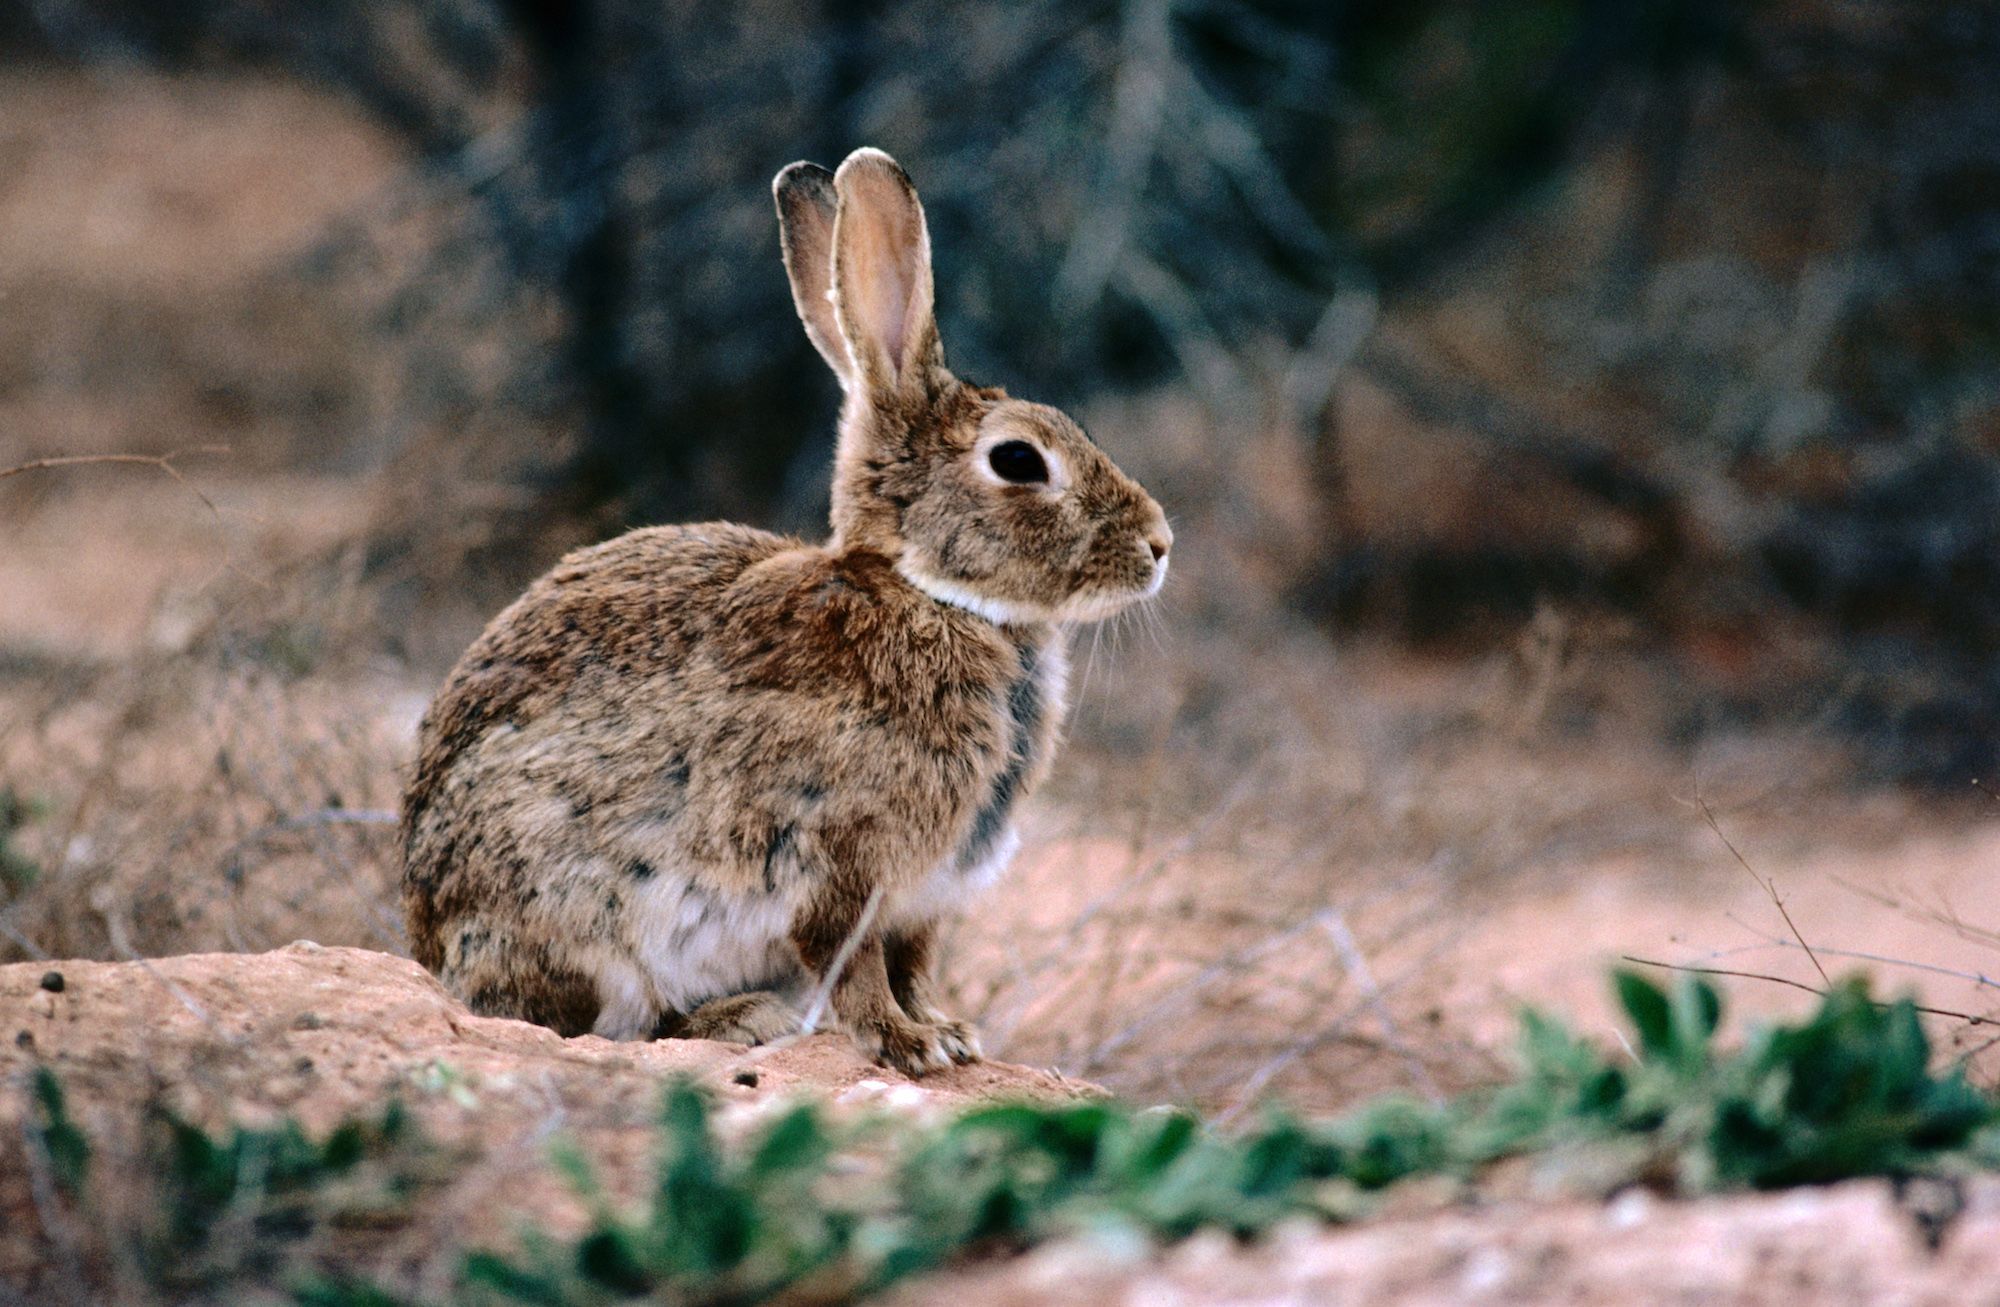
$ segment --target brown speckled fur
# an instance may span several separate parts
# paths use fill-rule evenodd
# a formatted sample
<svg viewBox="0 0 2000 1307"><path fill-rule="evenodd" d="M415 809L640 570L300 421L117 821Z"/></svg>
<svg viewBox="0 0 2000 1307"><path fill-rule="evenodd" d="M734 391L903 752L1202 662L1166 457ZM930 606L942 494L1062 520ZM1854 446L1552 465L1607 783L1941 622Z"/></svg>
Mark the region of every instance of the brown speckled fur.
<svg viewBox="0 0 2000 1307"><path fill-rule="evenodd" d="M999 870L1012 848L1011 815L1048 771L1066 707L1067 629L1156 590L1171 537L1160 509L1061 413L963 383L946 371L932 320L928 240L914 190L887 155L858 150L836 175L796 163L775 182L787 266L806 330L846 388L835 473L833 536L820 546L723 523L643 529L568 556L497 617L457 664L426 717L404 809L405 899L413 954L477 1011L622 1038L699 1035L761 1041L787 1031L861 922L867 921L830 991L832 1013L869 1051L913 1074L977 1056L976 1035L937 1010L930 978L935 923ZM1036 445L1053 469L1049 485L1008 485L986 468L984 451L1015 438Z"/></svg>

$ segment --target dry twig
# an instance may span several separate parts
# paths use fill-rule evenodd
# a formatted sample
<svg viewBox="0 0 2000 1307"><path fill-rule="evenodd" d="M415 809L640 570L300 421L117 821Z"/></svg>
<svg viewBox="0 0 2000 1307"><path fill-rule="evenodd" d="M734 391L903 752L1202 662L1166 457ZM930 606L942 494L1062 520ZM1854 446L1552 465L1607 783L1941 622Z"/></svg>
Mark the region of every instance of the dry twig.
<svg viewBox="0 0 2000 1307"><path fill-rule="evenodd" d="M230 451L227 446L205 445L178 449L158 456L130 453L54 456L35 459L0 470L0 481L33 471L97 464L129 464L155 467L172 478L201 501L206 508L219 519L221 514L216 504L187 478L175 464L177 460L194 455L227 455Z"/></svg>
<svg viewBox="0 0 2000 1307"><path fill-rule="evenodd" d="M1687 964L1678 964L1630 955L1621 955L1621 960L1637 965L1684 973L1756 980L1783 985L1825 998L1827 991L1803 982L1769 974L1733 969ZM1919 1013L1961 1020L1973 1025L2000 1025L2000 1019L1913 1003L1914 1009ZM1889 1007L1888 1003L1870 998L1871 1003L1878 1007Z"/></svg>
<svg viewBox="0 0 2000 1307"><path fill-rule="evenodd" d="M1794 922L1775 886L1775 882L1762 876L1753 869L1743 855L1724 833L1707 799L1698 793L1695 800L1710 828L1744 870L1767 894L1801 949L1811 962L1826 987L1831 988L1833 983L1829 974Z"/></svg>

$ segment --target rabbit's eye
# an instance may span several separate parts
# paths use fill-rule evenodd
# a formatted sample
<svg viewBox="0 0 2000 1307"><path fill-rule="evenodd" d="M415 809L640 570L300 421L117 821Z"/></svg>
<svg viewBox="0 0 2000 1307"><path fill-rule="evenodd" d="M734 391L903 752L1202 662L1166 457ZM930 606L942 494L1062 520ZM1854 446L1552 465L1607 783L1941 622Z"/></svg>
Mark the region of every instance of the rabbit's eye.
<svg viewBox="0 0 2000 1307"><path fill-rule="evenodd" d="M1048 479L1048 468L1040 452L1031 443L1015 440L996 445L988 454L988 462L994 473L1007 482L1015 484L1045 483Z"/></svg>

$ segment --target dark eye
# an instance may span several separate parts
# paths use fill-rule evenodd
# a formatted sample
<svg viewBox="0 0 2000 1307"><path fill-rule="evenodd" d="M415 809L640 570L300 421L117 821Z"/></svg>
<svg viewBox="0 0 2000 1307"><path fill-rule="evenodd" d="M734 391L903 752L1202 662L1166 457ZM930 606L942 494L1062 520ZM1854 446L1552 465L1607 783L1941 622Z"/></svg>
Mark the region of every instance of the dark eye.
<svg viewBox="0 0 2000 1307"><path fill-rule="evenodd" d="M989 465L995 473L1005 481L1016 484L1045 483L1048 479L1048 468L1041 454L1033 445L1018 440L1004 442L992 448L988 456Z"/></svg>

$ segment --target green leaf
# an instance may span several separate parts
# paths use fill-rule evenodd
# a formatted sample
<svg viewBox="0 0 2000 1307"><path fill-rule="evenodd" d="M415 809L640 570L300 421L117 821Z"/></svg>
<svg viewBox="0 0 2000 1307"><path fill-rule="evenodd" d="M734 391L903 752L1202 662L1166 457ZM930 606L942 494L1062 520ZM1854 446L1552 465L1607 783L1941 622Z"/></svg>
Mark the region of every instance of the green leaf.
<svg viewBox="0 0 2000 1307"><path fill-rule="evenodd" d="M412 1307L408 1300L368 1283L339 1276L329 1278L316 1276L307 1279L292 1290L293 1301L301 1307Z"/></svg>
<svg viewBox="0 0 2000 1307"><path fill-rule="evenodd" d="M1668 999L1661 989L1639 974L1622 968L1613 974L1618 999L1640 1038L1641 1050L1645 1057L1663 1059L1671 1056L1674 1047L1672 1011Z"/></svg>
<svg viewBox="0 0 2000 1307"><path fill-rule="evenodd" d="M550 1159L576 1196L588 1200L598 1200L601 1195L601 1186L589 1159L573 1140L559 1137L550 1147Z"/></svg>
<svg viewBox="0 0 2000 1307"><path fill-rule="evenodd" d="M578 1246L576 1260L578 1272L588 1281L628 1296L638 1296L652 1289L652 1279L647 1273L627 1233L617 1229L601 1229L585 1237Z"/></svg>
<svg viewBox="0 0 2000 1307"><path fill-rule="evenodd" d="M48 1068L37 1066L34 1077L33 1094L39 1119L36 1128L39 1139L48 1158L55 1182L64 1195L73 1200L80 1196L87 1178L91 1150L87 1138L68 1115L64 1093L58 1080Z"/></svg>
<svg viewBox="0 0 2000 1307"><path fill-rule="evenodd" d="M487 1288L520 1302L535 1304L559 1305L568 1301L560 1285L552 1276L522 1270L502 1256L488 1252L475 1252L466 1256L462 1264L461 1279L468 1285Z"/></svg>
<svg viewBox="0 0 2000 1307"><path fill-rule="evenodd" d="M752 1176L765 1177L794 1172L819 1164L832 1149L832 1140L821 1127L816 1111L809 1105L801 1105L782 1116L764 1135L750 1162Z"/></svg>
<svg viewBox="0 0 2000 1307"><path fill-rule="evenodd" d="M1702 977L1683 973L1677 984L1674 997L1674 1013L1677 1039L1685 1046L1698 1045L1705 1046L1719 1028L1723 1010L1721 998L1715 987Z"/></svg>

